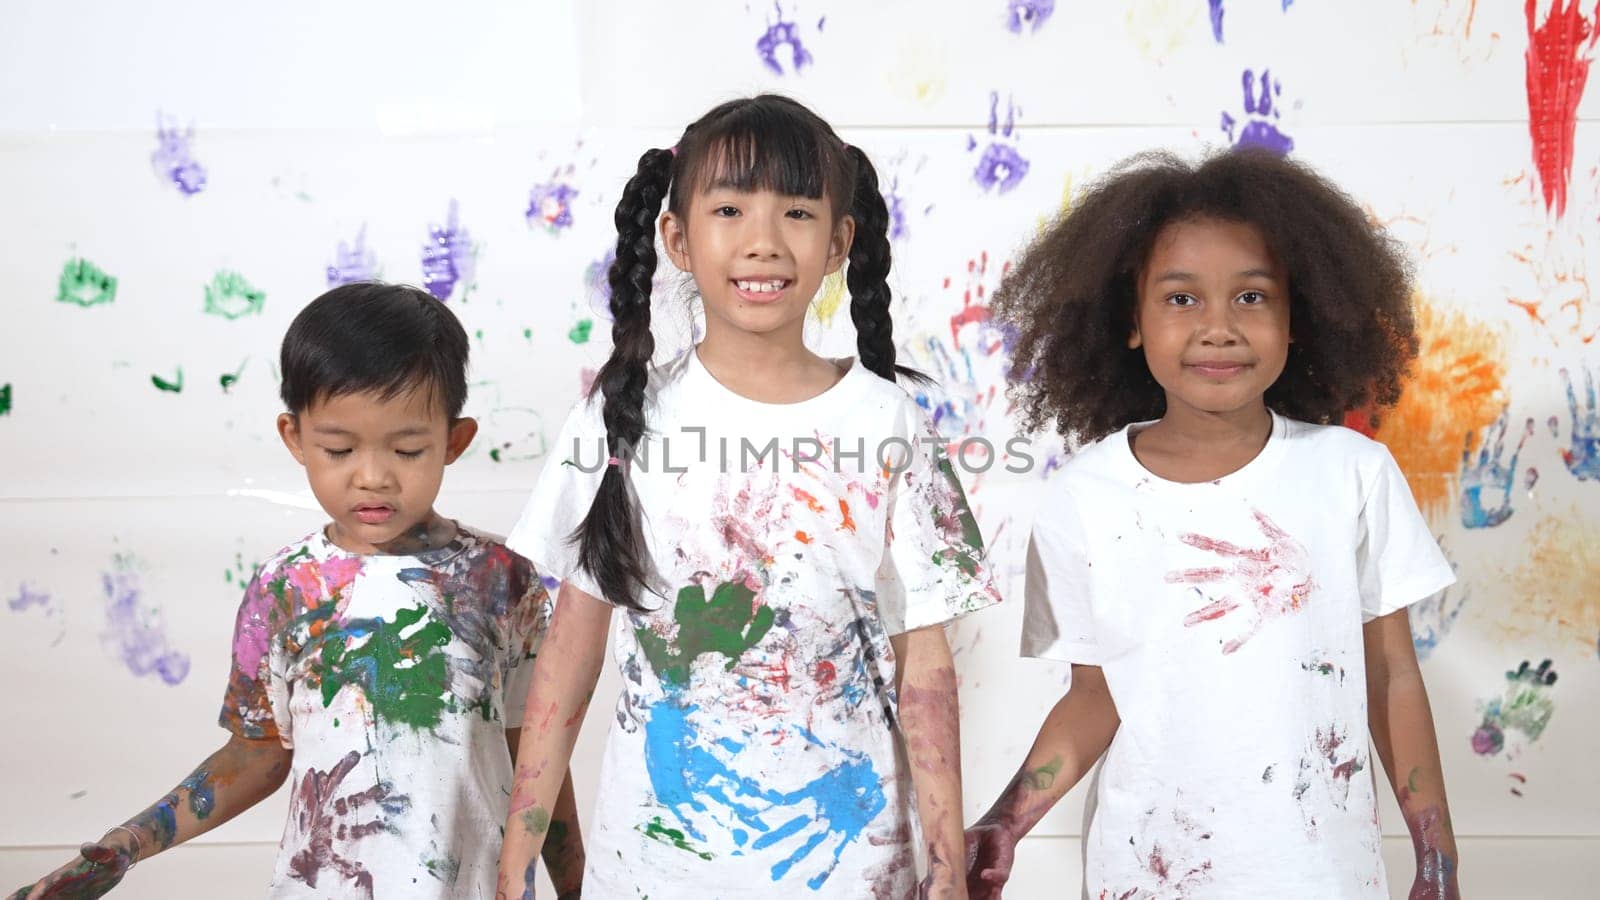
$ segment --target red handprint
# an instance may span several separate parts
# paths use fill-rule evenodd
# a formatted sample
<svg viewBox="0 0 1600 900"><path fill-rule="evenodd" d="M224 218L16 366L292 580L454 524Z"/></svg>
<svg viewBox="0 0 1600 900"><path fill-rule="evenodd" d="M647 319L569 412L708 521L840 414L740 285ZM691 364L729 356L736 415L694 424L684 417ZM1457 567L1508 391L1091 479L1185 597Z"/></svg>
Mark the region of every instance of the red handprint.
<svg viewBox="0 0 1600 900"><path fill-rule="evenodd" d="M1194 533L1183 534L1180 539L1186 544L1230 560L1230 565L1168 572L1166 582L1196 585L1221 583L1242 593L1254 609L1254 619L1247 631L1224 644L1222 653L1234 653L1269 620L1298 610L1303 607L1314 588L1308 550L1259 510L1252 514L1269 543L1263 548L1249 548ZM1239 608L1242 601L1225 594L1192 612L1183 621L1190 628L1222 617Z"/></svg>

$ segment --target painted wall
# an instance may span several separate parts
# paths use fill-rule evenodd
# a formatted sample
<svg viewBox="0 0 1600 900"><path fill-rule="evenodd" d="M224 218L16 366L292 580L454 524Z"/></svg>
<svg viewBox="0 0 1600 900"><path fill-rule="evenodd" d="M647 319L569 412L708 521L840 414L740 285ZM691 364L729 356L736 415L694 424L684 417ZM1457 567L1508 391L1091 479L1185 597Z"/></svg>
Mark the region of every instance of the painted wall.
<svg viewBox="0 0 1600 900"><path fill-rule="evenodd" d="M321 522L299 471L274 437L276 343L297 309L335 280L370 275L427 284L450 303L474 338L471 413L484 423L476 447L450 471L440 509L491 530L509 529L568 407L605 355L608 328L596 279L613 239L609 213L640 151L670 143L683 125L719 99L768 88L803 98L875 158L895 220L896 333L909 360L942 378L945 394L928 398L947 437L1010 438L997 342L983 321L986 299L1029 234L1116 159L1156 146L1193 154L1234 141L1262 142L1323 168L1407 244L1418 267L1424 354L1401 405L1380 426L1462 577L1459 586L1413 612L1463 850L1463 877L1477 896L1573 896L1600 874L1600 719L1600 416L1595 403L1600 307L1587 273L1600 270L1600 98L1583 90L1600 7L1572 0L1409 0L822 2L285 3L228 10L194 0L130 4L9 0L0 44L0 277L0 509L0 666L8 739L0 742L0 886L40 875L73 846L156 799L226 736L213 722L225 682L232 617L252 563ZM1063 680L1060 668L1015 658L1020 604L961 622L952 632L963 676L967 805L975 816L1009 778ZM125 895L192 883L195 896L246 895L263 882L285 810L284 795L133 875ZM1015 597L1032 502L1061 457L1041 440L1028 473L966 473L968 490ZM1017 896L1052 896L1078 876L1079 790L1031 838ZM814 346L846 355L854 340L835 285L816 301ZM574 761L584 795L592 785L608 709L601 702ZM663 298L674 353L693 329L688 301ZM1408 883L1404 842L1389 842L1396 889ZM1405 834L1390 805L1385 832Z"/></svg>

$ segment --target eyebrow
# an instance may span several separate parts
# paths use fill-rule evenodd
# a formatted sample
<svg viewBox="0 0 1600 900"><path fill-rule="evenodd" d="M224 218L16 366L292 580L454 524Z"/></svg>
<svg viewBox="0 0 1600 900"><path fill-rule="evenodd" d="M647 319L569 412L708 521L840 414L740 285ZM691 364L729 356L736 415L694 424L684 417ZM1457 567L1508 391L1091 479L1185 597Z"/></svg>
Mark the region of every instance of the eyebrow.
<svg viewBox="0 0 1600 900"><path fill-rule="evenodd" d="M1154 281L1159 282L1194 282L1199 280L1198 276L1192 273L1176 270L1172 270L1163 273ZM1271 271L1259 268L1252 268L1235 273L1235 278L1255 278L1270 279L1275 276Z"/></svg>
<svg viewBox="0 0 1600 900"><path fill-rule="evenodd" d="M387 433L386 438L397 438L427 435L432 430L425 426L413 425ZM313 428L313 432L320 435L350 437L356 437L355 433L346 429L331 425L318 425Z"/></svg>

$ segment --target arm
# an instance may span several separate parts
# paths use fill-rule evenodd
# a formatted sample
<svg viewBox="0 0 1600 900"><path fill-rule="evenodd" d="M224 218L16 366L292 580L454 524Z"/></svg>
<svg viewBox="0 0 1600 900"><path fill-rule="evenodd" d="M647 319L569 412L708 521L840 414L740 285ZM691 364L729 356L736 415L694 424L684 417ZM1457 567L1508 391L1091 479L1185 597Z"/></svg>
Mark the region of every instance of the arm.
<svg viewBox="0 0 1600 900"><path fill-rule="evenodd" d="M553 806L546 840L541 854L557 894L557 900L576 900L580 896L581 884L586 861L570 768L568 768ZM506 737L512 760L516 760L520 743L521 728L507 729Z"/></svg>
<svg viewBox="0 0 1600 900"><path fill-rule="evenodd" d="M99 897L116 886L134 863L220 826L274 793L288 775L292 753L276 740L251 740L234 735L162 799L95 842L82 845L79 858L69 863L14 896L40 899L62 897L84 898Z"/></svg>
<svg viewBox="0 0 1600 900"><path fill-rule="evenodd" d="M1055 705L1046 718L1021 768L986 814L967 833L968 885L974 899L998 897L1010 874L1016 844L1093 766L1109 745L1121 722L1100 666L1074 665L1069 692Z"/></svg>
<svg viewBox="0 0 1600 900"><path fill-rule="evenodd" d="M1428 698L1415 655L1407 611L1403 610L1367 622L1364 628L1370 730L1375 747L1394 790L1413 840L1418 869L1409 895L1412 900L1460 900L1457 879L1457 849L1445 793L1438 746Z"/></svg>
<svg viewBox="0 0 1600 900"><path fill-rule="evenodd" d="M509 812L499 867L497 900L532 896L534 861L545 844L575 742L602 666L611 608L603 602L563 582L551 626L538 655L529 687Z"/></svg>
<svg viewBox="0 0 1600 900"><path fill-rule="evenodd" d="M930 626L891 638L899 664L897 668L899 723L904 739L924 837L927 842L929 872L920 889L921 898L964 897L966 892L957 861L962 855L962 817L958 693L952 655L942 626Z"/></svg>

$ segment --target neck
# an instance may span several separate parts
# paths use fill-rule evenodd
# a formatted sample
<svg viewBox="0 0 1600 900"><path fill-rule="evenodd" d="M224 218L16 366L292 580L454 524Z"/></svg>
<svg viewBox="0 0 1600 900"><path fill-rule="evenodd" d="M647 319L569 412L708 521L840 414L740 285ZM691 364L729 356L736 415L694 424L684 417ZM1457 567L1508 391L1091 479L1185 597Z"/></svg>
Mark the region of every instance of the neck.
<svg viewBox="0 0 1600 900"><path fill-rule="evenodd" d="M764 333L743 331L719 321L707 321L705 337L697 347L701 361L720 375L725 371L731 373L744 373L743 377L753 380L764 379L765 374L814 363L819 358L803 344L803 319L791 326Z"/></svg>
<svg viewBox="0 0 1600 900"><path fill-rule="evenodd" d="M425 517L390 540L379 544L367 545L352 540L343 534L336 521L327 528L329 541L342 548L362 555L412 555L442 548L456 538L457 528L453 521L443 518L431 509Z"/></svg>
<svg viewBox="0 0 1600 900"><path fill-rule="evenodd" d="M1197 446L1214 446L1236 444L1263 445L1271 433L1272 417L1262 401L1234 410L1219 412L1198 410L1181 403L1169 396L1167 412L1150 430L1159 429L1165 438L1173 443Z"/></svg>

